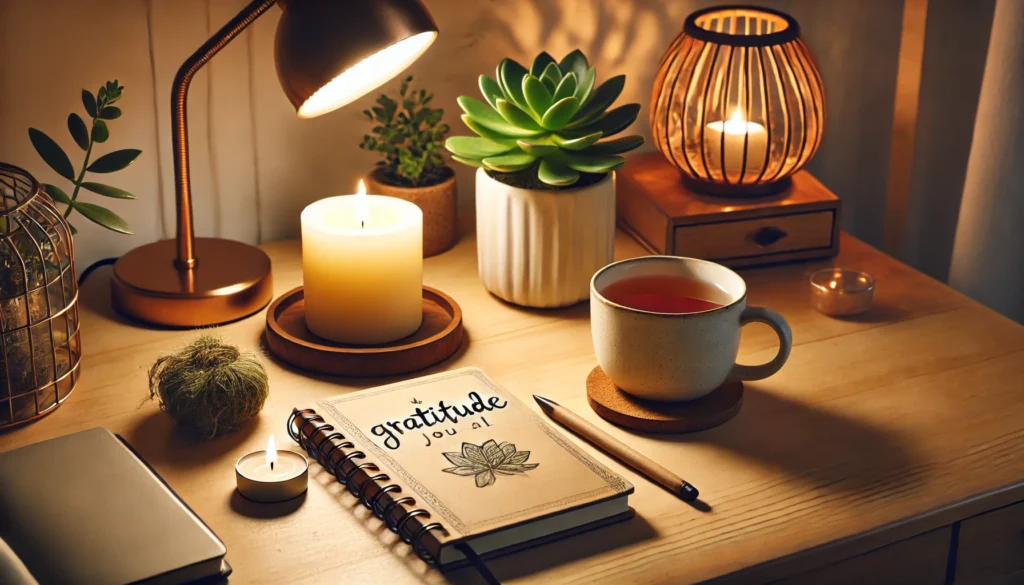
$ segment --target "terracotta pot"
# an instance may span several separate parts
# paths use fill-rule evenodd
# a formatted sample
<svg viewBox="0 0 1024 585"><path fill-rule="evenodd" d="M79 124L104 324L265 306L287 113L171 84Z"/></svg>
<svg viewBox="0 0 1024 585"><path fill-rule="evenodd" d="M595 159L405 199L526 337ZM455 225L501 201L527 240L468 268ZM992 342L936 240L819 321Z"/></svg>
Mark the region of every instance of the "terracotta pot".
<svg viewBox="0 0 1024 585"><path fill-rule="evenodd" d="M482 169L478 169L476 180L476 200L478 267L480 279L491 293L508 302L528 307L549 308L573 305L589 298L589 282L595 272L613 261L615 229L615 178L612 172L595 184L565 191L531 190L509 186L492 178Z"/></svg>
<svg viewBox="0 0 1024 585"><path fill-rule="evenodd" d="M378 168L366 177L368 193L398 198L416 204L423 211L423 257L433 256L449 249L456 242L458 229L457 214L457 195L456 182L454 173L446 180L440 184L423 187L406 187L396 186L385 182L382 171Z"/></svg>

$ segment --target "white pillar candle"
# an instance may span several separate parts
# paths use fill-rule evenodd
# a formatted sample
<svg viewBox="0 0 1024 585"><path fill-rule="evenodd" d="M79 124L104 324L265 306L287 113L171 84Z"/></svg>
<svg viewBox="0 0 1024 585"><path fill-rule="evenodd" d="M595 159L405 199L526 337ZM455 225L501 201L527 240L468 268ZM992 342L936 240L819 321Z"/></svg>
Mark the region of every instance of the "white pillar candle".
<svg viewBox="0 0 1024 585"><path fill-rule="evenodd" d="M365 194L364 182L360 181L358 194L326 198L307 206L301 214L304 295L307 327L315 335L336 342L364 345L387 343L410 335L420 327L422 318L422 211L415 204L395 198Z"/></svg>
<svg viewBox="0 0 1024 585"><path fill-rule="evenodd" d="M767 144L767 131L760 123L745 121L739 111L735 111L728 121L717 121L707 124L705 134L708 157L708 165L714 179L718 174L715 169L723 169L729 180L734 182L739 181L744 159L744 150L746 150L746 172L742 174L744 182L756 179L765 163ZM721 156L724 151L725 163L723 168L721 162Z"/></svg>

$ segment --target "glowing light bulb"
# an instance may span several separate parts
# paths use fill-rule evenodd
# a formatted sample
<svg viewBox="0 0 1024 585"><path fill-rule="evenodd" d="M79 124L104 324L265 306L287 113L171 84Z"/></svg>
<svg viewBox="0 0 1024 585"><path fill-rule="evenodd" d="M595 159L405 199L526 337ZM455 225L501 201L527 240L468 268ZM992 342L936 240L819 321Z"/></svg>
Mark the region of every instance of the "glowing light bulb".
<svg viewBox="0 0 1024 585"><path fill-rule="evenodd" d="M368 219L369 211L369 204L364 180L360 179L358 186L356 197L357 205L356 213L361 227L365 227L365 224Z"/></svg>
<svg viewBox="0 0 1024 585"><path fill-rule="evenodd" d="M266 463L270 468L272 472L278 459L275 438L273 434L269 437L266 449Z"/></svg>

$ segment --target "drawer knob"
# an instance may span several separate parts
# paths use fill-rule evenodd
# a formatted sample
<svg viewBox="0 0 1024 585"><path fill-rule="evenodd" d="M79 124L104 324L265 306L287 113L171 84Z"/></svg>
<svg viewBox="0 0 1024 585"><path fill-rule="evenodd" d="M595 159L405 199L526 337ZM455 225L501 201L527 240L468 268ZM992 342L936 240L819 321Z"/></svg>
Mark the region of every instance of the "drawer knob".
<svg viewBox="0 0 1024 585"><path fill-rule="evenodd" d="M772 245L785 238L789 235L785 230L772 226L766 226L757 230L751 234L750 239L759 247L764 248Z"/></svg>

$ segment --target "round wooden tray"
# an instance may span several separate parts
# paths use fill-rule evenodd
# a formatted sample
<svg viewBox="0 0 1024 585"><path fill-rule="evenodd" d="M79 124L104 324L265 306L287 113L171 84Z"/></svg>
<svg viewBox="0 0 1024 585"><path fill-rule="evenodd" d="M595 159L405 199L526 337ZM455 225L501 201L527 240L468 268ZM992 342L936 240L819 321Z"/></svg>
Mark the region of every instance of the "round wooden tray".
<svg viewBox="0 0 1024 585"><path fill-rule="evenodd" d="M664 433L683 433L700 431L722 424L735 416L742 406L743 384L738 381L724 384L709 394L697 400L681 402L662 402L639 399L620 390L598 366L593 369L586 381L588 401L591 407L599 416L619 426L647 432Z"/></svg>
<svg viewBox="0 0 1024 585"><path fill-rule="evenodd" d="M438 290L423 286L423 322L419 330L407 337L388 344L371 346L346 345L319 338L308 330L305 323L305 307L302 287L296 288L276 299L267 310L266 339L272 354L301 369L324 374L363 377L387 376L417 371L438 363L453 355L460 347L464 334L461 308L452 298Z"/></svg>

